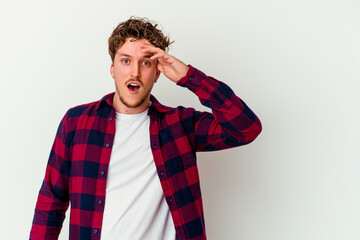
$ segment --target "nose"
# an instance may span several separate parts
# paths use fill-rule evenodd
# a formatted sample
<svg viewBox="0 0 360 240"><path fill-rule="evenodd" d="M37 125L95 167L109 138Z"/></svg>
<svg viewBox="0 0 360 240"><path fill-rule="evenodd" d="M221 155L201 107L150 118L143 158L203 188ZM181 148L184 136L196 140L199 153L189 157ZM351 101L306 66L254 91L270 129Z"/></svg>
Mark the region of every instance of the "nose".
<svg viewBox="0 0 360 240"><path fill-rule="evenodd" d="M133 64L131 70L131 77L133 78L137 78L141 77L140 68L139 64Z"/></svg>

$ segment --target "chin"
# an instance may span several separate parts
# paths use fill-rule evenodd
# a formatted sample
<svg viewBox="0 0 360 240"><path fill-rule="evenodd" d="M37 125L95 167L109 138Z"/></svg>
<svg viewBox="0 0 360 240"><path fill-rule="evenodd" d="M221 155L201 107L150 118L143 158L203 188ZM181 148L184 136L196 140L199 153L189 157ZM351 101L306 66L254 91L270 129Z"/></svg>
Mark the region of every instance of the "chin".
<svg viewBox="0 0 360 240"><path fill-rule="evenodd" d="M137 108L143 105L146 99L146 97L142 99L135 101L129 101L121 96L120 95L120 100L126 107L131 108Z"/></svg>

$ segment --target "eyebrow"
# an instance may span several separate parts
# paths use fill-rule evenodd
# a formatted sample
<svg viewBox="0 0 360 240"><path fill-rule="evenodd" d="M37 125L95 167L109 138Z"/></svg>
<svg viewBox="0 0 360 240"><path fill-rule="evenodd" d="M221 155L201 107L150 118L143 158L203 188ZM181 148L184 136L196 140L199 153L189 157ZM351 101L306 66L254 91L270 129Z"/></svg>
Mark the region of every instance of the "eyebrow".
<svg viewBox="0 0 360 240"><path fill-rule="evenodd" d="M130 55L123 53L121 53L117 55L121 56L130 57L132 57Z"/></svg>
<svg viewBox="0 0 360 240"><path fill-rule="evenodd" d="M118 54L121 58L122 56L127 57L131 57L131 55L124 53L120 53ZM152 55L144 55L143 58L151 58Z"/></svg>

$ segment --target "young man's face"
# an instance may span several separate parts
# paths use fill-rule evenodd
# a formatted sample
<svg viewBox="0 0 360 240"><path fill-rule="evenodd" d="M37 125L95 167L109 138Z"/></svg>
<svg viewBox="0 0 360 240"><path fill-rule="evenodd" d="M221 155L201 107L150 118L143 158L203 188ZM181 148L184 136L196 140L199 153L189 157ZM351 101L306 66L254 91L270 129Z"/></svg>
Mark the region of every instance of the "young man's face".
<svg viewBox="0 0 360 240"><path fill-rule="evenodd" d="M115 81L116 89L115 95L113 100L115 109L119 112L133 114L140 113L146 110L150 103L150 93L154 84L160 75L160 71L157 70L157 60L150 60L150 55L142 51L141 44L145 43L146 40L142 39L135 40L134 38L127 38L125 42L117 51L110 69L111 74Z"/></svg>

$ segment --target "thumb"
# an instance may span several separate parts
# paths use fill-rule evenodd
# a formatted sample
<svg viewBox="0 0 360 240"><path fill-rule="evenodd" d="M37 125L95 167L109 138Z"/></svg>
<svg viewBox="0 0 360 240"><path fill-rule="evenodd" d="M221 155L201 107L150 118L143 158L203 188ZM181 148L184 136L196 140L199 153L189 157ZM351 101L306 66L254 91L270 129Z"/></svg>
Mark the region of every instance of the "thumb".
<svg viewBox="0 0 360 240"><path fill-rule="evenodd" d="M157 64L157 69L161 72L163 72L163 67L159 62L159 60Z"/></svg>

